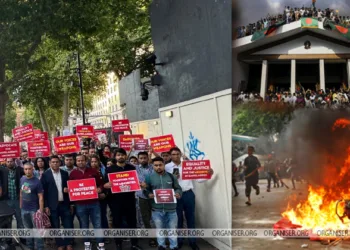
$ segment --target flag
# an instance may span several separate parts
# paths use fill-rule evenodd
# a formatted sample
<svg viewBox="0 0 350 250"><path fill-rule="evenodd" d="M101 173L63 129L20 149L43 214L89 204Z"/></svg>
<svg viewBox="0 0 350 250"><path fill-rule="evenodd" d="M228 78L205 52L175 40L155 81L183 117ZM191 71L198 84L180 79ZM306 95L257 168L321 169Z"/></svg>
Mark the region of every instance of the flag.
<svg viewBox="0 0 350 250"><path fill-rule="evenodd" d="M263 29L264 30L254 32L253 36L251 40L252 41L260 40L261 39L265 37L273 36L275 35L278 28L286 23L286 21L282 21L278 23L276 23L272 25L267 28Z"/></svg>
<svg viewBox="0 0 350 250"><path fill-rule="evenodd" d="M318 28L318 20L315 18L301 18L301 27L304 28Z"/></svg>
<svg viewBox="0 0 350 250"><path fill-rule="evenodd" d="M341 35L349 40L350 40L350 32L349 28L343 27L339 25L335 25L335 24L331 22L327 22L327 24L331 29L332 30L340 33Z"/></svg>

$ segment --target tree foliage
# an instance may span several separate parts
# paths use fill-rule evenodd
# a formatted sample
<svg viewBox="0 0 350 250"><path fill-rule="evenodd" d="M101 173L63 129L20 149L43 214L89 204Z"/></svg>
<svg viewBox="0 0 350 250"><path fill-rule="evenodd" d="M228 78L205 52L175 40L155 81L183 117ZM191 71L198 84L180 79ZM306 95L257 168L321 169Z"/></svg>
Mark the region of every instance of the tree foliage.
<svg viewBox="0 0 350 250"><path fill-rule="evenodd" d="M47 117L62 114L63 98L64 89L69 93L70 108L75 108L79 102L79 89L70 85L70 81L77 82L77 74L67 67L67 61L75 50L81 53L84 93L89 96L100 93L104 87L104 75L112 69L120 79L140 66L142 76L153 74L153 68L142 62L152 51L152 47L148 9L151 0L127 0L121 1L107 0L87 1L77 0L17 1L3 0L0 4L0 142L3 135L5 106L9 95L13 96L17 102L30 110L30 118L38 120L37 106L43 109L41 113ZM49 125L52 129L61 123ZM87 106L91 105L88 100L93 98L89 97L87 101Z"/></svg>
<svg viewBox="0 0 350 250"><path fill-rule="evenodd" d="M273 135L277 133L281 133L287 123L288 124L290 122L293 116L293 108L284 105L279 103L248 103L246 104L242 104L234 108L234 111L232 123L233 127L232 128L233 134L243 135L248 136L256 137L265 136L269 136Z"/></svg>

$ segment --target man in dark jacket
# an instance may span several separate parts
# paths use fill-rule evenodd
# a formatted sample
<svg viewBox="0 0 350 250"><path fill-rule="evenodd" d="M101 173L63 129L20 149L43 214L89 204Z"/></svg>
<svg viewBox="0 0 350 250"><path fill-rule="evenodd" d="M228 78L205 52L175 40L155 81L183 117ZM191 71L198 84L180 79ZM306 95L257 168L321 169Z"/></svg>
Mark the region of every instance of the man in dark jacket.
<svg viewBox="0 0 350 250"><path fill-rule="evenodd" d="M58 156L52 156L50 160L50 169L43 173L41 180L44 191L44 206L46 214L50 217L52 228L60 228L61 220L65 229L73 229L73 221L72 216L70 210L70 202L68 193L67 182L69 178L68 172L65 171L59 168L60 166L60 160ZM59 250L63 250L65 247L69 250L72 250L72 239L64 238L66 239L56 238L56 243Z"/></svg>
<svg viewBox="0 0 350 250"><path fill-rule="evenodd" d="M176 196L172 198L180 199L182 194L182 189L178 182L177 178L173 175L165 171L164 159L157 157L152 160L153 164L154 172L146 177L146 184L147 185L143 186L145 195L151 199L155 199L154 197L153 191L159 189L173 189ZM172 203L163 203L157 200L157 204L154 200L152 200L152 218L156 226L156 228L161 229L166 228L170 230L173 229L174 231L177 227L178 221L176 209L177 205L175 201ZM174 236L169 238L170 244L170 248L174 250L178 249L177 238L178 237ZM165 238L163 237L157 237L158 245L160 250L166 250Z"/></svg>
<svg viewBox="0 0 350 250"><path fill-rule="evenodd" d="M132 229L136 229L137 224L136 213L136 205L135 192L123 192L119 193L110 194L107 199L112 213L113 223L114 228L119 229L123 229L123 217L126 216L127 228ZM106 168L106 179L109 181L103 187L107 189L111 189L111 183L108 178L108 174L136 170L134 166L126 163L127 158L127 154L125 150L119 147L115 152L115 156L118 164ZM137 238L131 238L132 250L142 250L142 248L137 244L138 242ZM116 238L115 241L117 250L122 250L122 238Z"/></svg>
<svg viewBox="0 0 350 250"><path fill-rule="evenodd" d="M24 173L23 168L15 166L15 160L9 157L6 161L6 168L0 168L1 174L2 193L1 200L6 200L8 205L15 210L15 215L17 224L17 228L23 228L23 224L21 216L21 211L19 205L20 180Z"/></svg>

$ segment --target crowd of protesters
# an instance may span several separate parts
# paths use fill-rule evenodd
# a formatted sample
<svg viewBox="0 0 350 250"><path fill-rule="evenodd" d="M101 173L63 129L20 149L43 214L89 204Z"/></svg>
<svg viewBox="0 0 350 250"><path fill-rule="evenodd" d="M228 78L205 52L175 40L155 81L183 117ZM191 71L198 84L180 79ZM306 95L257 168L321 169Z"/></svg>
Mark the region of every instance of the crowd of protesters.
<svg viewBox="0 0 350 250"><path fill-rule="evenodd" d="M265 101L258 93L248 93L242 92L234 97L234 102L237 103L262 102L279 103L284 105L288 105L297 108L308 108L331 109L343 109L350 108L350 90L342 88L338 89L332 88L334 89L326 89L326 91L320 90L301 90L293 93L286 91L274 91L268 90L265 97Z"/></svg>
<svg viewBox="0 0 350 250"><path fill-rule="evenodd" d="M313 5L309 7L295 7L285 6L284 11L276 15L269 15L266 17L261 19L254 23L251 23L245 26L241 26L237 28L236 32L237 34L236 38L241 38L246 36L253 35L257 31L259 31L269 27L274 24L284 22L287 24L295 21L299 21L301 17L311 17L316 18L320 21L322 21L326 18L330 19L336 24L346 27L350 26L350 16L340 16L338 10L329 9L329 8L323 10L315 8L315 5Z"/></svg>
<svg viewBox="0 0 350 250"><path fill-rule="evenodd" d="M156 154L150 146L146 151L134 151L134 147L128 152L121 148L112 149L109 145L97 143L87 147L83 147L79 153L63 155L57 155L54 151L50 157L39 157L35 159L29 159L27 151L22 152L19 159L7 158L0 168L0 199L14 209L17 227L29 229L37 228L37 224L34 220L37 213L45 214L51 223L51 228L58 228L73 229L75 217L78 221L81 229L89 228L90 222L95 229L106 229L110 228L121 229L152 228L153 223L156 228L181 229L185 227L183 221L185 216L188 229L195 229L195 196L193 190L194 185L192 180L181 180L182 159L189 159L176 147L167 152ZM71 202L68 194L67 181L80 179L95 178L99 199L86 200ZM136 170L140 183L141 191L134 192L112 193L108 174ZM149 240L149 246L164 249L170 244L170 249L181 249L185 239L174 236L168 238L168 243L164 237ZM153 190L165 188L174 189L177 202L166 204L155 204ZM56 247L60 250L72 250L78 243L72 238L56 238ZM20 239L30 249L47 250L43 238L28 239ZM139 246L137 238L131 238L131 250L143 249ZM199 249L195 238L189 238L189 244L191 249L195 250ZM109 243L108 239L95 238L98 247ZM122 249L123 238L115 238L116 249ZM208 171L213 176L213 169ZM175 167L179 171L174 171ZM34 239L36 247L34 248Z"/></svg>

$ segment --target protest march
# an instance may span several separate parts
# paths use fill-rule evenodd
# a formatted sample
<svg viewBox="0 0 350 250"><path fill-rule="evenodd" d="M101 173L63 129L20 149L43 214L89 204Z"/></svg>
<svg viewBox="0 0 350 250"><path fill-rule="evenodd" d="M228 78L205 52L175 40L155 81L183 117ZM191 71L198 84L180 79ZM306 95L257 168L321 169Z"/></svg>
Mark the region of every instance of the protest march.
<svg viewBox="0 0 350 250"><path fill-rule="evenodd" d="M209 181L214 173L209 160L190 160L176 144L173 135L168 134L146 139L143 134L132 134L129 120L113 120L111 125L113 133L118 133L118 142L110 143L106 130L96 130L90 125L76 125L74 133L51 138L44 132L35 128L30 124L12 129L12 142L0 142L0 202L15 210L14 216L17 229L35 229L45 235L45 229L74 229L74 221L77 220L80 229L126 229L130 230L149 229L195 229L195 206L194 181L201 183ZM106 237L99 235L95 237L85 237L82 243L74 237L19 237L20 244L32 249L44 250L50 247L61 250L71 250L82 246L78 244L84 244L85 249L102 249L114 239L117 249L122 249L126 237ZM195 237L180 238L175 235L156 235L155 238L147 237L130 237L131 249L141 249L139 241L148 241L149 246L158 249L179 249L188 242L189 249L199 249ZM14 229L11 221L1 228ZM8 237L7 242L14 240Z"/></svg>

